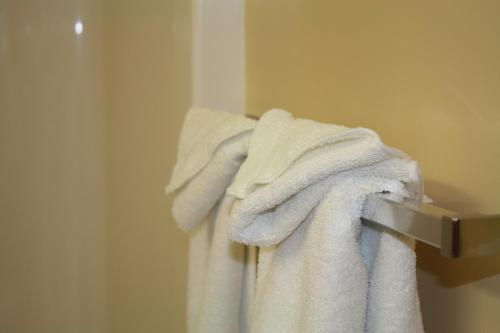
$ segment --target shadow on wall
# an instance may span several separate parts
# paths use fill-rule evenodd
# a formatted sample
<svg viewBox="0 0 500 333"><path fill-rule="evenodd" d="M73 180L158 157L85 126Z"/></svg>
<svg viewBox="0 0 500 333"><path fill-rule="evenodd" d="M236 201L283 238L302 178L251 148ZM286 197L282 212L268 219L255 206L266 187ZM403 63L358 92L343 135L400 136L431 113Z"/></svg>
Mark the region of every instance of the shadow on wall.
<svg viewBox="0 0 500 333"><path fill-rule="evenodd" d="M450 288L456 287L498 274L500 274L500 255L484 256L473 257L453 259L445 257L440 254L440 250L425 244L418 242L416 248L418 261L417 265L418 269L425 271L435 276L441 286Z"/></svg>

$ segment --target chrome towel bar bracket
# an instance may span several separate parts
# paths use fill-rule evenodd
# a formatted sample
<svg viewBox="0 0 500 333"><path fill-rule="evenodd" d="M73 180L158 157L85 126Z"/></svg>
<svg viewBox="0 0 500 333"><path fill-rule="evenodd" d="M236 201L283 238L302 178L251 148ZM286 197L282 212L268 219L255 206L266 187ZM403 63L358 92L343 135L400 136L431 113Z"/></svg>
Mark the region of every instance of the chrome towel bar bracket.
<svg viewBox="0 0 500 333"><path fill-rule="evenodd" d="M373 194L368 197L361 219L364 224L374 226L381 226L409 236L430 245L441 249L442 255L453 258L486 255L500 254L500 215L461 214L432 205L409 199L403 199L399 202L393 201L380 195Z"/></svg>

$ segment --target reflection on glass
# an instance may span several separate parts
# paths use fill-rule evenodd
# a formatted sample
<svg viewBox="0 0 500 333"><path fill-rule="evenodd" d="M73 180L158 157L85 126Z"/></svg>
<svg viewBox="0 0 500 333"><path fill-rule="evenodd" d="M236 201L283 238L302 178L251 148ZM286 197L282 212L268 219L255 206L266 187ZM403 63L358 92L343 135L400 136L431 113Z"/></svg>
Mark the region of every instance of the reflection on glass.
<svg viewBox="0 0 500 333"><path fill-rule="evenodd" d="M77 20L74 27L75 33L78 35L82 33L83 31L83 25L81 21L79 20Z"/></svg>

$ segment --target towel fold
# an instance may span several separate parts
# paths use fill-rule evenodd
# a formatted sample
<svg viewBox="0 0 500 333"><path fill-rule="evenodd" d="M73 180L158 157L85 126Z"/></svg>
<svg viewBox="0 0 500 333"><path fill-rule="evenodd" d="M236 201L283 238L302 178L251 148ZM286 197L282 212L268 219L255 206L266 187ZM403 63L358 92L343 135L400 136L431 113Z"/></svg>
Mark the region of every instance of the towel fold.
<svg viewBox="0 0 500 333"><path fill-rule="evenodd" d="M174 219L180 228L190 233L188 285L188 332L226 333L243 332L249 306L246 298L248 294L253 294L253 271L249 268L254 264L250 261L253 250L230 241L230 210L235 199L224 195L226 190L247 154L250 135L256 122L243 116L206 109L191 108L187 113L182 130L178 150L177 161L169 184L166 189L167 193L176 192L172 210Z"/></svg>
<svg viewBox="0 0 500 333"><path fill-rule="evenodd" d="M398 150L385 146L375 132L362 128L349 128L293 118L291 114L281 110L271 110L262 116L251 138L248 156L227 192L236 198L231 214L231 239L244 244L260 246L255 299L250 320L251 333L268 332L423 332L416 285L414 245L412 239L386 231L370 229L361 225L360 220L366 198L369 194L378 193L397 197L409 197L420 200L422 191L418 165Z"/></svg>
<svg viewBox="0 0 500 333"><path fill-rule="evenodd" d="M167 194L177 191L172 210L173 216L180 228L186 231L193 230L214 207L216 203L223 195L247 154L250 135L256 124L254 120L235 114L200 108L191 108L186 115L181 133L178 147L177 160L169 183L166 188Z"/></svg>

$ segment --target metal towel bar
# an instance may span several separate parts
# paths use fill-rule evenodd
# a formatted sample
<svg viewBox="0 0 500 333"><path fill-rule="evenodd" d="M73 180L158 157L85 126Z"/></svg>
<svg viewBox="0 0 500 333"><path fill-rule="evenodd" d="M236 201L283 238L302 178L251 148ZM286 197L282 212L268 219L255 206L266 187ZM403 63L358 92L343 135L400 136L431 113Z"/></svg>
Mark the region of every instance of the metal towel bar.
<svg viewBox="0 0 500 333"><path fill-rule="evenodd" d="M463 215L430 204L422 203L408 199L398 202L393 201L375 194L368 197L362 216L362 222L368 225L379 225L409 236L430 245L441 249L441 253L445 256L456 258L483 255L500 254L500 215L485 215L475 214Z"/></svg>

